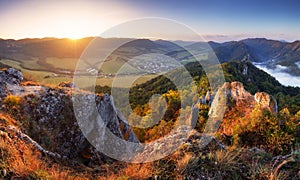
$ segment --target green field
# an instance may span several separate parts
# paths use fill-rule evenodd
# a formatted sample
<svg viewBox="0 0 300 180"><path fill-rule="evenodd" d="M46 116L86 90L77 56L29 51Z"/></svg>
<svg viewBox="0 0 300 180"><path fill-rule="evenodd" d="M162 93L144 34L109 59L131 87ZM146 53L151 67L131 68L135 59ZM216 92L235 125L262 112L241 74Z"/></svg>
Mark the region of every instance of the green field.
<svg viewBox="0 0 300 180"><path fill-rule="evenodd" d="M58 77L51 77L51 76L54 73L45 71L30 70L25 68L20 65L24 62L22 62L6 59L5 60L1 60L2 63L10 66L17 69L21 70L24 76L27 80L31 80L44 84L58 85L60 82L68 81L73 82L73 77L65 75L59 74L58 73ZM105 86L111 86L114 79L114 77L110 77L104 78L97 78L96 84L98 85ZM130 81L136 77L132 75L127 75L125 76L121 76L118 84L117 87L125 87L129 81ZM84 76L82 77L77 78L77 82L80 83L80 87L90 87L91 85L90 80L91 82L91 77ZM135 81L134 81L133 85L140 84L145 82L157 76L158 75L147 75L139 78ZM49 63L52 63L56 65L56 67L61 66L62 68L63 63L59 63L55 64L54 61L59 59L57 58L47 58L47 62L49 59ZM67 63L65 67L72 68L76 65L73 61L72 63ZM64 58L65 63L66 62L70 62L71 59ZM107 63L105 68L109 68ZM117 66L116 62L112 64ZM46 76L50 76L50 77L49 78L45 78ZM28 61L29 63L33 63L32 61ZM30 64L25 64L28 65Z"/></svg>
<svg viewBox="0 0 300 180"><path fill-rule="evenodd" d="M47 57L45 61L46 63L51 65L55 68L63 69L73 71L77 68L76 67L78 60L77 58L61 58L51 57Z"/></svg>

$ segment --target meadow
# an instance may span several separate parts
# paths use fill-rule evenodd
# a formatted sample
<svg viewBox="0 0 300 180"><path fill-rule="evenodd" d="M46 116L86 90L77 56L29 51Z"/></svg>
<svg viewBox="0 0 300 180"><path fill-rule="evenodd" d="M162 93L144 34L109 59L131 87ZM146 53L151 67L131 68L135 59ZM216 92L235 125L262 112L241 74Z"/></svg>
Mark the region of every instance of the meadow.
<svg viewBox="0 0 300 180"><path fill-rule="evenodd" d="M39 59L23 60L17 60L19 61L8 59L2 59L1 63L5 64L17 69L21 70L23 74L25 79L44 84L56 85L62 82L72 82L74 77L70 74L64 74L57 71L59 69L72 72L75 70L77 63L77 59L73 58L57 58L51 57L53 58L46 58L46 63L42 64L43 63L38 63ZM106 73L113 71L117 71L122 65L122 63L119 59L115 61L109 61L104 63L102 69L103 72ZM104 77L98 77L96 81L96 85L105 86L111 86L114 79L113 75ZM135 79L135 75L123 75L118 77L120 83L116 86L121 88L126 86L129 82ZM80 83L80 87L89 87L92 85L87 83L91 77L84 75L83 76L77 77L76 81ZM149 74L151 75L146 75L139 78L134 81L133 85L141 84L157 76L157 75L153 74ZM134 69L129 66L131 73ZM50 67L47 71L47 64L49 68Z"/></svg>

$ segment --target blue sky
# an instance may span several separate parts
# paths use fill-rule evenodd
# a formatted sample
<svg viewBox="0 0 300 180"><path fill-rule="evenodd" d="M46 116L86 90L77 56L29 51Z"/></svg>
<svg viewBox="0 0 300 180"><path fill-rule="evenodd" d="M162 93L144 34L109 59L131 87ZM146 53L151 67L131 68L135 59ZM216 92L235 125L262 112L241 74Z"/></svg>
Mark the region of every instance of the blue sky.
<svg viewBox="0 0 300 180"><path fill-rule="evenodd" d="M54 0L50 1L24 0L25 1L9 0L0 0L0 38L13 38L17 39L29 37L68 37L73 38L99 35L103 31L121 23L137 18L150 17L159 17L172 19L187 25L210 40L224 41L229 40L236 40L249 37L264 37L276 39L292 41L300 39L300 1L294 0L284 0L262 1L254 0L250 1L226 0L210 0L206 1L200 0L185 1L171 0L125 0L103 1L94 1L90 0L84 1L58 1Z"/></svg>

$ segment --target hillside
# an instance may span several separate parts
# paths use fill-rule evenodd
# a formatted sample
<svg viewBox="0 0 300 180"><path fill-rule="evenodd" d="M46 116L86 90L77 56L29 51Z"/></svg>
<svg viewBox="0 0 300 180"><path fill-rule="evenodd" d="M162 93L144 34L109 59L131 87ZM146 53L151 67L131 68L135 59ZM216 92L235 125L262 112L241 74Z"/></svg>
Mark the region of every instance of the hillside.
<svg viewBox="0 0 300 180"><path fill-rule="evenodd" d="M300 76L300 70L297 65L300 60L300 45L299 41L297 41L290 43L272 40L270 40L263 38L256 38L252 39L248 39L237 41L222 43L209 42L217 56L221 62L225 62L235 60L242 60L243 58L248 56L248 59L254 62L265 65L269 68L274 69L276 68L276 65L280 65L286 67L283 71L292 74L290 75L295 75Z"/></svg>
<svg viewBox="0 0 300 180"><path fill-rule="evenodd" d="M253 94L260 91L266 92L274 96L278 102L279 108L287 107L291 111L294 113L300 110L300 88L288 87L282 85L273 77L267 73L259 69L255 66L249 61L232 61L221 64L224 72L226 82L231 82L238 81L244 84L246 90ZM165 93L171 90L176 90L175 85L169 80L163 76L159 76L145 83L136 86L131 89L132 99L129 99L133 102L132 106L134 107L138 104L145 104L152 95L158 93ZM209 89L206 82L205 73L200 65L196 63L191 63L186 65L186 67L194 79L198 82L198 86L201 90L200 95L205 95ZM173 75L180 74L180 72L175 72Z"/></svg>
<svg viewBox="0 0 300 180"><path fill-rule="evenodd" d="M296 177L299 169L299 152L297 143L299 143L299 113L291 114L286 110L282 110L276 115L276 105L268 94L258 93L254 96L247 92L239 82L228 83L223 86L228 94L226 115L218 132L215 137L209 137L210 143L202 147L203 137L208 138L202 133L206 121L211 112L209 111L211 102L199 101L192 109L190 120L195 119L195 112L199 112L199 119L196 119L196 126L193 131L188 127L177 128L169 138L162 140L158 138L167 134L176 124L176 114L179 109L170 108L174 113L168 112L175 119L167 119L168 115L158 124L150 128L144 129L131 128L120 112L114 108L112 98L108 95L98 94L94 95L89 92L78 92L72 84L62 83L54 88L23 81L22 73L11 68L0 71L1 86L0 133L0 152L1 157L0 164L1 177L6 179L31 177L32 178L47 178L70 179L77 177L83 179L106 179L129 178L137 179L152 178L173 179L184 178L191 179L200 178L204 179L233 177L244 178L270 178L274 177L287 178ZM105 120L107 128L119 138L136 143L140 141L153 142L155 146L146 146L142 153L135 156L136 160L147 160L160 154L155 147L161 147L166 152L179 142L184 142L181 146L169 155L159 160L147 163L135 164L120 162L110 158L98 151L90 143L83 135L75 116L81 118L88 119L93 116L95 110ZM79 113L74 110L71 99L73 93L80 95L78 101L85 104L80 107ZM86 126L93 137L98 133L102 134L104 129L95 122L93 126ZM176 92L168 91L163 95L173 100L172 104L176 104ZM95 101L98 109L93 109L89 102ZM101 143L110 144L111 140L103 138ZM123 152L122 156L130 158L130 153ZM213 102L213 96L208 100ZM292 151L291 146L297 150ZM252 161L258 162L253 165ZM264 169L260 169L263 165Z"/></svg>
<svg viewBox="0 0 300 180"><path fill-rule="evenodd" d="M289 63L295 63L299 61L300 46L300 42L296 41L291 43L265 39L266 38L255 38L253 39L246 39L238 41L232 41L223 43L209 42L208 43L217 55L221 62L225 62L233 60L240 60L249 54L249 59L253 62L275 62L284 65L292 65ZM34 58L44 58L48 57L65 58L79 58L83 51L94 38L95 37L89 37L76 40L64 39L48 38L36 39L8 40L0 39L0 58L5 59L22 60ZM158 53L182 53L178 45L183 44L188 50L195 51L207 50L208 47L202 42L193 43L189 42L176 44L176 41L158 40L154 41L147 39L140 39L112 38L106 39L98 37L93 43L96 44L98 49L106 49L119 44L126 48L132 48L136 50L136 52L143 53L157 52ZM135 51L130 52L134 53Z"/></svg>
<svg viewBox="0 0 300 180"><path fill-rule="evenodd" d="M23 71L25 76L35 81L56 84L62 81L70 81L74 74L79 57L82 55L80 68L75 72L83 77L89 77L91 69L97 69L103 60L104 61L100 69L98 69L99 82L104 82L100 85L108 85L112 82L112 77L124 64L128 62L126 72L122 74L124 77L142 73L142 72L153 73L168 72L178 67L174 64L169 62L172 58L183 64L187 64L196 60L194 55L200 60L206 60L214 57L214 52L221 63L238 60L249 60L255 64L271 69L276 70L280 67L280 72L284 72L294 76L300 75L299 63L300 53L300 43L297 41L290 43L261 38L240 40L222 43L210 42L206 43L202 42L180 42L178 46L175 41L140 39L116 38L96 38L90 37L77 40L49 38L37 39L9 40L0 39L0 56L1 62ZM162 56L167 56L170 58L168 62L162 60ZM148 80L149 76L142 81Z"/></svg>

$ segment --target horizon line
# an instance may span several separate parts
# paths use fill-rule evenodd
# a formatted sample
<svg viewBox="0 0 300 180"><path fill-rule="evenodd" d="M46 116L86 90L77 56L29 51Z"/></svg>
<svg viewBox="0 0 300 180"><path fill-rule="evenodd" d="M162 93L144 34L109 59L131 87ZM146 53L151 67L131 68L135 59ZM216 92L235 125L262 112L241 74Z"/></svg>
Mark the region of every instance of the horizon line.
<svg viewBox="0 0 300 180"><path fill-rule="evenodd" d="M154 41L161 40L169 41L173 42L177 41L188 42L214 42L218 43L231 42L235 42L244 40L249 39L263 39L277 41L288 43L292 43L300 41L300 39L298 39L291 41L284 39L276 39L264 37L258 37L260 36L254 37L250 37L252 36L246 37L237 38L235 39L233 38L230 40L219 41L215 40L206 40L205 38L205 41L197 40L191 40L177 39L173 40L169 39L150 37L140 37L136 38L132 37L111 37L91 36L84 36L79 38L61 37L50 36L47 36L43 37L35 37L15 38L1 38L0 36L0 40L13 40L17 41L33 39L68 39L72 41L82 40L83 39L90 38L94 38L113 39L146 39ZM224 35L203 35L206 36L224 37L228 37L230 36Z"/></svg>

